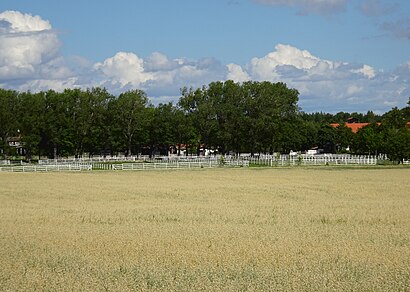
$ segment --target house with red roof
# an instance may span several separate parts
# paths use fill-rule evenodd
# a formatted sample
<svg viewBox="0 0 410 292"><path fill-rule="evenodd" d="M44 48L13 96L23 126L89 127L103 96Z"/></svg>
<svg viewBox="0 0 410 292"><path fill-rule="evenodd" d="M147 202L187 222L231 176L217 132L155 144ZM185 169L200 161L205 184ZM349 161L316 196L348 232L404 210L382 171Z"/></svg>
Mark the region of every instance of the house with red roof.
<svg viewBox="0 0 410 292"><path fill-rule="evenodd" d="M351 118L345 123L346 127L347 127L351 129L353 133L357 133L359 130L360 129L366 126L370 125L370 123L360 123L355 119ZM335 128L339 126L341 124L337 123L332 123L331 126ZM410 122L407 122L406 125L407 128L410 129ZM377 125L380 125L382 123L377 123Z"/></svg>
<svg viewBox="0 0 410 292"><path fill-rule="evenodd" d="M347 127L351 129L353 133L357 133L359 129L369 125L371 123L349 123L347 122L345 123L346 127ZM331 126L335 128L339 126L341 124L337 123L332 123ZM379 122L378 124L380 124Z"/></svg>

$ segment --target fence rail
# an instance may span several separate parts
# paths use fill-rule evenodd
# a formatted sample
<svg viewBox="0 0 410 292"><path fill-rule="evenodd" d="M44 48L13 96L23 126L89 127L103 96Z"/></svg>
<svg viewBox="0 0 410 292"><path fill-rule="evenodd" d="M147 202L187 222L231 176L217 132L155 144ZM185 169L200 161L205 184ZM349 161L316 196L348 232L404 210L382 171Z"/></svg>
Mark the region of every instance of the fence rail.
<svg viewBox="0 0 410 292"><path fill-rule="evenodd" d="M98 163L145 162L165 163L180 162L186 161L187 162L192 162L217 161L221 160L222 155L202 156L178 156L174 155L166 156L158 156L152 157L140 155L138 156L105 156L107 157L100 156L77 158L45 159L39 160L38 164L44 165L67 164L79 163L86 164L93 163ZM266 154L258 154L252 155L248 153L237 155L223 155L225 160L265 161L293 161L302 159L308 161L314 161L318 162L323 161L329 162L340 161L355 163L364 159L372 158L382 160L388 160L385 155L373 156L368 156L345 154L325 154L315 155L299 154L295 155L283 154L276 154L272 155ZM7 164L11 164L9 160ZM20 164L24 164L20 160Z"/></svg>
<svg viewBox="0 0 410 292"><path fill-rule="evenodd" d="M69 164L67 165L32 165L14 166L0 167L0 172L50 172L71 171L91 171L92 169L92 165L90 164L86 165L76 164Z"/></svg>
<svg viewBox="0 0 410 292"><path fill-rule="evenodd" d="M368 156L356 156L352 157L346 156L307 156L283 156L275 158L246 158L252 164L258 165L273 166L285 166L308 165L376 165L378 160L376 157Z"/></svg>
<svg viewBox="0 0 410 292"><path fill-rule="evenodd" d="M0 167L0 172L47 172L70 171L81 171L104 170L120 171L133 170L176 169L212 168L223 167L223 166L230 167L248 167L250 162L240 160L222 162L210 160L208 161L195 161L183 162L177 161L169 162L147 163L122 163L118 164L106 163L86 163L66 164L44 165L9 166L5 167Z"/></svg>
<svg viewBox="0 0 410 292"><path fill-rule="evenodd" d="M224 166L231 167L248 167L251 165L256 165L273 167L292 166L337 165L376 165L378 161L379 157L371 156L335 155L316 155L312 156L304 155L266 155L253 157L251 156L227 156L187 157L163 157L160 159L149 159L137 161L130 161L122 163L113 161L105 162L77 160L70 162L67 160L58 162L51 160L47 162L54 161L54 164L47 164L45 160L42 164L29 164L0 166L0 172L40 172L63 171L80 171L103 170L110 170L114 171L121 170L140 170L163 169L176 169L211 168Z"/></svg>
<svg viewBox="0 0 410 292"><path fill-rule="evenodd" d="M223 163L219 161L210 160L208 161L177 161L165 162L143 163L133 163L111 164L93 164L93 169L98 170L141 170L164 169L183 169L206 168L215 168L224 166L231 167L249 167L249 161L242 161L238 160L234 161L227 161Z"/></svg>

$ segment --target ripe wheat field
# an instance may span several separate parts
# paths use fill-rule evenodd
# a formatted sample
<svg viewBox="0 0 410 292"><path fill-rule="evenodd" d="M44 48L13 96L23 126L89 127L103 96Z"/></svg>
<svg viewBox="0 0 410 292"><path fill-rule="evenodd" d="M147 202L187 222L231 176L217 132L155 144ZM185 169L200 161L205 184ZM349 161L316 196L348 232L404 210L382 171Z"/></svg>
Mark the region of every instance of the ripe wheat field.
<svg viewBox="0 0 410 292"><path fill-rule="evenodd" d="M0 173L0 291L278 291L410 291L410 169L298 169L221 169L186 171L57 173Z"/></svg>

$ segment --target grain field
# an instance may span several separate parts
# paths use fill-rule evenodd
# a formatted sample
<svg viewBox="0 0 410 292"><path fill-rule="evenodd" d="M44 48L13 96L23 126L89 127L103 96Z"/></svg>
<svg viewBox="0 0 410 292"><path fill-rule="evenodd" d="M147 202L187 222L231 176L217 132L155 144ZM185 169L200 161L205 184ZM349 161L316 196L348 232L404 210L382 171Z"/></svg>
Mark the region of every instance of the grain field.
<svg viewBox="0 0 410 292"><path fill-rule="evenodd" d="M342 169L326 168L310 169L298 168L294 169L223 169L184 171L58 173L0 173L0 290L5 291L309 291L410 291L410 169Z"/></svg>

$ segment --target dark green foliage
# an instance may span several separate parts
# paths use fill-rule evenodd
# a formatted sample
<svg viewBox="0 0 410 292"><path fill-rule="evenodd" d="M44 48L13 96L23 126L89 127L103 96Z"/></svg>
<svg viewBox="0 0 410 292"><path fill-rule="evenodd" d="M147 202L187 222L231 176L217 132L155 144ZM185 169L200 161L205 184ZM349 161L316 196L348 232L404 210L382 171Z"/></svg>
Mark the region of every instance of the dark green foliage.
<svg viewBox="0 0 410 292"><path fill-rule="evenodd" d="M410 131L404 127L397 130L395 129L391 129L387 130L383 143L383 147L384 153L388 154L390 160L395 161L399 163L410 159Z"/></svg>
<svg viewBox="0 0 410 292"><path fill-rule="evenodd" d="M363 154L376 155L382 152L382 135L380 131L380 127L376 124L371 124L362 128L355 134L352 147L354 151L358 154Z"/></svg>
<svg viewBox="0 0 410 292"><path fill-rule="evenodd" d="M341 123L336 127L335 136L335 142L336 150L338 151L342 151L340 150L345 149L351 145L354 139L354 135L351 129L346 126L345 123Z"/></svg>
<svg viewBox="0 0 410 292"><path fill-rule="evenodd" d="M122 93L117 98L113 98L108 106L111 121L108 121L108 129L111 134L111 144L113 149L117 151L125 151L127 155L132 155L133 149L140 149L148 139L147 127L150 122L150 112L148 99L145 93L140 90L133 90Z"/></svg>
<svg viewBox="0 0 410 292"><path fill-rule="evenodd" d="M16 117L18 110L19 102L18 97L18 93L14 91L0 89L0 149L2 149L5 157L11 154L12 149L8 146L7 139L18 135L18 131L19 127Z"/></svg>
<svg viewBox="0 0 410 292"><path fill-rule="evenodd" d="M20 138L24 145L27 160L37 156L47 156L51 158L71 155L82 156L86 153L90 155L113 154L122 152L128 155L143 153L151 155L158 153L166 155L170 147L174 146L180 155L180 145L186 145L188 153L199 153L203 148L212 149L221 153L263 153L303 151L316 147L328 152L342 152L349 147L355 154L387 154L392 160L401 161L409 158L409 130L405 125L410 119L410 99L408 106L402 109L395 108L381 116L369 111L365 114L340 112L334 115L327 113L313 113L309 114L298 111L298 91L287 87L285 83L257 82L249 81L241 84L230 81L214 82L201 88L193 89L183 88L177 106L171 103L154 106L150 104L146 95L142 90L129 90L115 97L102 88L80 89L67 89L62 92L49 91L36 93L11 91L0 89L0 150L3 157L13 156L13 147L8 146L8 140L12 137ZM367 122L372 124L360 129L356 135L344 124L348 120L352 122ZM331 126L330 123L339 123L338 127Z"/></svg>
<svg viewBox="0 0 410 292"><path fill-rule="evenodd" d="M297 103L299 94L296 90L287 88L286 84L282 83L258 82L246 82L242 84L227 81L225 82L212 82L209 86L194 90L183 89L179 105L184 112L191 117L199 136L198 145L212 146L222 153L232 152L236 153L247 152L270 152L284 148L284 140L287 144L291 144L289 137L295 136L286 127L291 121L295 119L298 111Z"/></svg>
<svg viewBox="0 0 410 292"><path fill-rule="evenodd" d="M332 153L335 151L336 137L336 130L334 127L325 124L320 127L318 134L318 144L320 148L324 150L324 152L328 153Z"/></svg>

